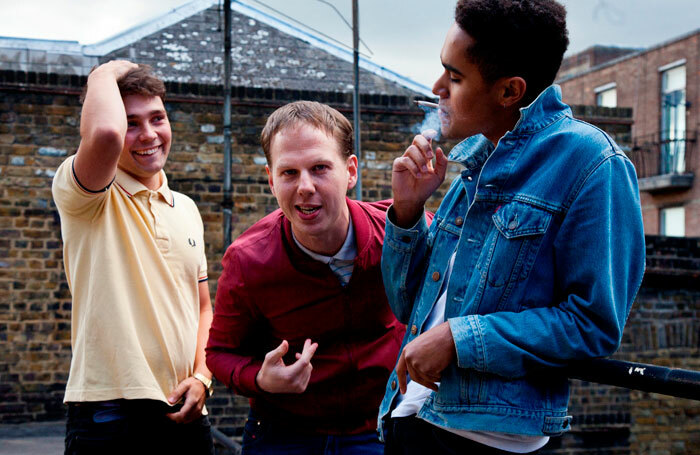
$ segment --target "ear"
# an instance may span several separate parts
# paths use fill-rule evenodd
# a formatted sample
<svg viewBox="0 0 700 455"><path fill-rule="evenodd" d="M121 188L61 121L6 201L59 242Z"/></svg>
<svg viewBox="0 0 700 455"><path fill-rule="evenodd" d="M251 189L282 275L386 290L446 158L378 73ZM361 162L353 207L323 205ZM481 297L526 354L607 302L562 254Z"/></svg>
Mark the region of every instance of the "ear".
<svg viewBox="0 0 700 455"><path fill-rule="evenodd" d="M512 106L518 105L524 96L526 91L526 81L522 78L518 76L503 78L499 84L500 88L499 93L500 98L499 103L501 105L505 108Z"/></svg>
<svg viewBox="0 0 700 455"><path fill-rule="evenodd" d="M351 190L356 184L358 176L358 161L356 156L354 154L347 158L346 163L348 174L348 185L347 190Z"/></svg>
<svg viewBox="0 0 700 455"><path fill-rule="evenodd" d="M273 177L270 169L268 165L266 165L265 168L266 172L268 176L268 183L272 192L273 196L276 196L275 193L273 181Z"/></svg>

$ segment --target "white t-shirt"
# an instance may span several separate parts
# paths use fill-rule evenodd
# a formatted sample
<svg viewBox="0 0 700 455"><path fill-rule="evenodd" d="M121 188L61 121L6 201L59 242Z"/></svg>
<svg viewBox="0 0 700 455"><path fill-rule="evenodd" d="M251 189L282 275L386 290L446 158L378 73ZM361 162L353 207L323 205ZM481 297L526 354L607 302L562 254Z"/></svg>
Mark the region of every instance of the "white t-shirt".
<svg viewBox="0 0 700 455"><path fill-rule="evenodd" d="M495 432L472 431L462 430L439 426L445 430L487 446L515 453L527 453L540 449L549 441L549 437L543 436L534 436ZM408 380L406 394L398 394L396 408L391 412L391 417L407 417L417 414L425 401L433 391L409 379ZM456 250L450 258L439 296L425 323L425 331L440 324L445 321L445 308L448 283L451 275L456 255Z"/></svg>

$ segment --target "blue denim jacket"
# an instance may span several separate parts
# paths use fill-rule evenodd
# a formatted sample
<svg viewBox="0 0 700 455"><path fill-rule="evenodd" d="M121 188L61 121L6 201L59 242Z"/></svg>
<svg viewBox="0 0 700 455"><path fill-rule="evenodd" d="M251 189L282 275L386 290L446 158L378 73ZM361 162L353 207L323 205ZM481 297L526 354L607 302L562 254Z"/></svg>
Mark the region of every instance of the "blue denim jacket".
<svg viewBox="0 0 700 455"><path fill-rule="evenodd" d="M448 158L464 166L461 176L454 180L429 229L423 218L410 230L394 226L388 213L382 260L383 278L390 305L399 320L409 325L403 345L420 335L440 289L449 260L456 248L456 260L447 288L445 318L449 322L457 352L456 361L443 372L439 389L428 398L417 416L439 426L469 430L494 431L530 435L557 435L570 429L568 380L559 367L576 360L610 355L619 347L624 325L644 273L645 249L637 179L633 165L608 135L595 127L572 117L570 108L562 102L559 86L551 86L524 110L515 128L501 139L496 148L481 134L467 139L453 149ZM396 370L390 376L379 414L380 430L398 392Z"/></svg>

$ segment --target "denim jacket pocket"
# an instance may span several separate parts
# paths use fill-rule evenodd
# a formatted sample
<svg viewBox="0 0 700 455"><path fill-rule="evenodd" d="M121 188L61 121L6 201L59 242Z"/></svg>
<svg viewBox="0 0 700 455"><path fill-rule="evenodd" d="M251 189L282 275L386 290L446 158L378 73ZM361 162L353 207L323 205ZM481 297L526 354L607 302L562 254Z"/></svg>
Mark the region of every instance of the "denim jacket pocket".
<svg viewBox="0 0 700 455"><path fill-rule="evenodd" d="M492 216L494 226L487 237L484 253L480 259L477 266L481 275L482 284L485 288L483 301L488 302L492 305L497 302L497 307L480 308L479 313L506 310L518 310L508 307L508 299L516 285L527 278L534 263L545 233L550 225L552 214L536 207L517 201L513 201L499 207Z"/></svg>

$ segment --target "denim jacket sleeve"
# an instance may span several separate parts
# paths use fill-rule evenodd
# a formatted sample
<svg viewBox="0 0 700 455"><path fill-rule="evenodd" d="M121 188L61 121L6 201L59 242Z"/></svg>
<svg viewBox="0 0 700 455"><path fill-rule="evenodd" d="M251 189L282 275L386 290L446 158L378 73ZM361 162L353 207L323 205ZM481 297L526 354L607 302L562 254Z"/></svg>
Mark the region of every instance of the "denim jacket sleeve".
<svg viewBox="0 0 700 455"><path fill-rule="evenodd" d="M539 303L520 312L498 312L481 315L470 315L448 319L457 350L457 366L512 378L521 377L536 367L565 365L570 360L611 355L617 348L621 340L623 328L642 279L645 261L644 237L636 175L632 164L622 154L612 154L591 171L573 198L553 241L554 285L562 301ZM396 274L388 280L398 279L400 275ZM395 267L402 267L397 260Z"/></svg>
<svg viewBox="0 0 700 455"><path fill-rule="evenodd" d="M421 285L421 279L408 279L422 276L421 271L429 255L428 237L429 231L425 216L421 216L417 223L409 229L404 229L397 226L392 222L393 206L387 211L385 236L382 253L381 266L384 284L390 306L396 317L402 324L407 324L410 318L414 302Z"/></svg>

